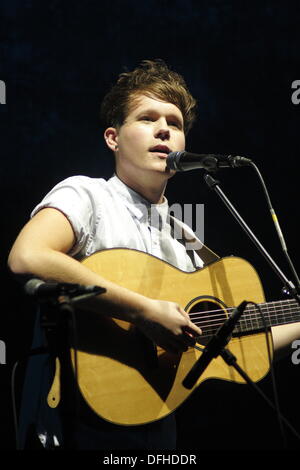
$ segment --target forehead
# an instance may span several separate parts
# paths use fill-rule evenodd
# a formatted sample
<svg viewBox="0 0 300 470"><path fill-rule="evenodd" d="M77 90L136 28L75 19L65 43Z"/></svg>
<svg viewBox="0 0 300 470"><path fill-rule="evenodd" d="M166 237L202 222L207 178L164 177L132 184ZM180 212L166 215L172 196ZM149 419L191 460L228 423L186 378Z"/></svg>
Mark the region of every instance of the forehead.
<svg viewBox="0 0 300 470"><path fill-rule="evenodd" d="M140 95L133 96L128 110L128 116L134 116L146 111L151 111L167 115L172 115L176 116L183 121L183 117L181 111L175 104L163 101L155 97L151 97L144 95L138 94Z"/></svg>

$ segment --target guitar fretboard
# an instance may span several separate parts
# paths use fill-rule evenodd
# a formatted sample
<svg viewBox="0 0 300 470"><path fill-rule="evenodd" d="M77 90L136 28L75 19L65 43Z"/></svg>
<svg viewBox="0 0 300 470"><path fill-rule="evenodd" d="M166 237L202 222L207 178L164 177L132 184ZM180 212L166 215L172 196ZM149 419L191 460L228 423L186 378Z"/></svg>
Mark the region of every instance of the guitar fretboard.
<svg viewBox="0 0 300 470"><path fill-rule="evenodd" d="M270 302L256 305L250 304L246 307L245 311L239 322L239 324L236 329L237 331L246 332L264 329L266 324L268 326L275 326L300 321L299 304L295 301L297 300L289 299L287 300Z"/></svg>
<svg viewBox="0 0 300 470"><path fill-rule="evenodd" d="M287 299L287 300L256 304L249 303L233 332L234 335L245 334L252 332L264 330L267 325L267 327L281 325L300 321L300 308L295 299ZM229 314L229 317L235 308L227 308L227 314L221 309L204 312L200 312L190 313L190 319L202 329L202 336L212 336L224 322Z"/></svg>

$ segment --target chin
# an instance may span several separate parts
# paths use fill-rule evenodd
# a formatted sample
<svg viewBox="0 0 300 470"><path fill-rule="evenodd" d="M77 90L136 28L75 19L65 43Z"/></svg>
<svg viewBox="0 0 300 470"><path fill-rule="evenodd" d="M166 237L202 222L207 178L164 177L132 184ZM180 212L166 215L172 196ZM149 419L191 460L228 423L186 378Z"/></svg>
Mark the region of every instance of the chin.
<svg viewBox="0 0 300 470"><path fill-rule="evenodd" d="M156 178L159 177L163 180L167 180L174 176L174 174L177 172L174 170L166 170L165 168L163 169L157 169L155 170L156 176Z"/></svg>

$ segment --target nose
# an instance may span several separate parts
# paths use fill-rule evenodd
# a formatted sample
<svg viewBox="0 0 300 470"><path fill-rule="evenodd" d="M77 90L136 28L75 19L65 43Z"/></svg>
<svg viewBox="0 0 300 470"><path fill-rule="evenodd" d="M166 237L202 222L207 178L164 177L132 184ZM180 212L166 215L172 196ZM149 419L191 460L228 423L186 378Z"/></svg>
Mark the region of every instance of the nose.
<svg viewBox="0 0 300 470"><path fill-rule="evenodd" d="M162 140L168 140L170 137L170 132L167 123L165 119L159 119L161 120L157 121L157 128L155 133L155 137L158 138L160 138Z"/></svg>

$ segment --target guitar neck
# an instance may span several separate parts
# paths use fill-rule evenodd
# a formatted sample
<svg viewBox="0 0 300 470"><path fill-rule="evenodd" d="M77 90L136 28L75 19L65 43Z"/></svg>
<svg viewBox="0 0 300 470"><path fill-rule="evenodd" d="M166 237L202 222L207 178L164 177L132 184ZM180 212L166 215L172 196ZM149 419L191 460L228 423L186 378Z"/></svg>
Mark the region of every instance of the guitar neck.
<svg viewBox="0 0 300 470"><path fill-rule="evenodd" d="M262 331L267 327L277 326L300 321L300 308L296 300L288 299L288 300L254 304L249 302L241 317L233 331L233 335L239 336ZM223 309L215 309L211 311L197 312L190 313L190 319L202 329L202 337L210 337L216 333L219 328L224 322L228 316L232 314L234 308L227 308L225 313Z"/></svg>
<svg viewBox="0 0 300 470"><path fill-rule="evenodd" d="M265 328L265 325L270 326L276 326L300 321L300 308L298 303L293 299L286 299L288 300L270 302L256 305L250 304L246 307L245 311L238 324L238 325L234 331L236 333L245 333L257 330L261 330Z"/></svg>

